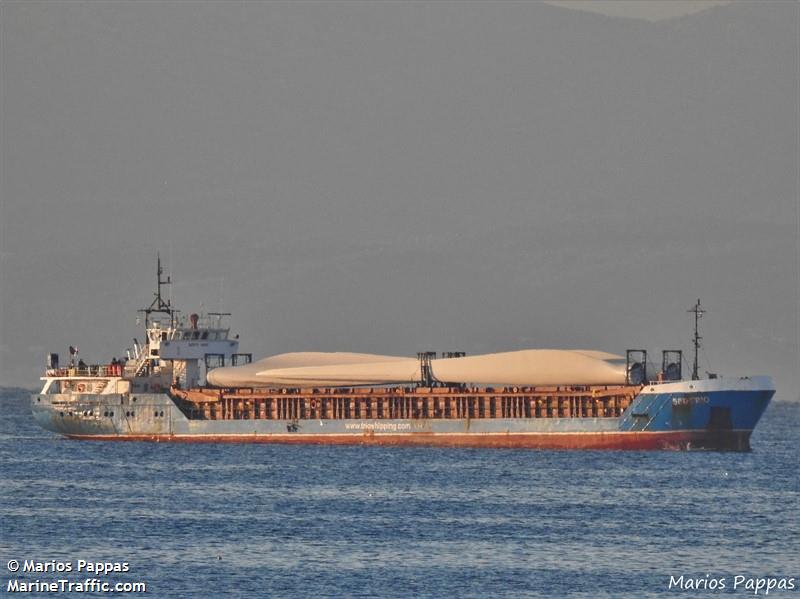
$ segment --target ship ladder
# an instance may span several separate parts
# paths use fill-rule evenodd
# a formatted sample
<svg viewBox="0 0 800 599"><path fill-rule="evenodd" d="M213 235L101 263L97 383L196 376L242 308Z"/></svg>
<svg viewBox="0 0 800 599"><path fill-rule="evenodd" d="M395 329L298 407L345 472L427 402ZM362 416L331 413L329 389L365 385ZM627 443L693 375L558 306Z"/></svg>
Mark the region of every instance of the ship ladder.
<svg viewBox="0 0 800 599"><path fill-rule="evenodd" d="M142 353L142 354L136 367L134 377L141 377L147 368L149 361L149 357L146 353Z"/></svg>

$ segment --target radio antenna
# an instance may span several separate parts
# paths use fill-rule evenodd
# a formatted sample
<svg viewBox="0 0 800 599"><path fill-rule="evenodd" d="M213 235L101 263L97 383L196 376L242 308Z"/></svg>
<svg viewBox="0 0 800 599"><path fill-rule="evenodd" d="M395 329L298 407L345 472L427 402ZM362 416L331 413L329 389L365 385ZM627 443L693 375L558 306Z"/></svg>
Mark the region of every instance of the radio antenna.
<svg viewBox="0 0 800 599"><path fill-rule="evenodd" d="M699 378L698 370L699 350L701 347L702 336L699 335L699 321L706 312L703 308L702 310L699 297L696 304L686 312L694 313L694 334L693 338L694 352L694 360L692 374L692 380L698 380Z"/></svg>
<svg viewBox="0 0 800 599"><path fill-rule="evenodd" d="M149 318L152 313L161 313L168 314L170 318L170 327L174 327L175 311L172 307L170 299L164 299L162 295L162 286L168 285L172 285L171 276L167 276L166 279L162 278L164 271L161 264L160 253L157 253L157 286L154 294L155 298L149 307L138 311L145 313L145 326L149 329Z"/></svg>

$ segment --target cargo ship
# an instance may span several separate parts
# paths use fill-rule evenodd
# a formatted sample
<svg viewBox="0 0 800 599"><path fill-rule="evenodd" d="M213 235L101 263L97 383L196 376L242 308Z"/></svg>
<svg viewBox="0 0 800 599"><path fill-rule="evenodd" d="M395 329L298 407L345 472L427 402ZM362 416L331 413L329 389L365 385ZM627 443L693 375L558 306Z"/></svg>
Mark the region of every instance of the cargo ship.
<svg viewBox="0 0 800 599"><path fill-rule="evenodd" d="M32 415L39 426L72 439L120 441L453 446L553 449L632 450L694 449L748 451L752 432L776 390L768 376L723 377L712 374L701 377L698 368L700 301L689 311L694 313L694 360L690 376L686 377L682 350L663 350L658 367L648 359L647 350L629 349L622 355L590 350L523 350L469 357L462 352L420 352L414 357L314 352L282 354L254 362L251 354L240 353L238 335L231 336L230 313L213 312L184 316L161 291L173 281L165 276L159 257L154 301L141 312L145 328L143 344L134 339L125 356L99 364L86 364L72 346L68 364L61 365L58 354L50 353L41 391L31 396Z"/></svg>

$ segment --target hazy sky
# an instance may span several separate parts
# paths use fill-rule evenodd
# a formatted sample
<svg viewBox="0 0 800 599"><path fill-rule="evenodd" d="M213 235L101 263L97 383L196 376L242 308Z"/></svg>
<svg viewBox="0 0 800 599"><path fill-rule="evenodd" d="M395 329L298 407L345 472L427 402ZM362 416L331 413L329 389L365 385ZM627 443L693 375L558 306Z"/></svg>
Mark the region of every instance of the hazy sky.
<svg viewBox="0 0 800 599"><path fill-rule="evenodd" d="M798 396L798 3L732 2L676 18L659 18L664 6L628 2L633 19L539 3L3 2L0 6L0 148L0 384L36 387L46 353L77 344L86 360L108 360L140 337L135 311L151 302L156 252L161 252L175 280L172 296L183 311L230 309L244 349L260 357L292 350L346 351L410 355L421 350L479 353L526 348L589 348L623 353L627 347L690 349L691 317L685 312L699 296L707 306L702 369L727 374L773 374L784 399Z"/></svg>

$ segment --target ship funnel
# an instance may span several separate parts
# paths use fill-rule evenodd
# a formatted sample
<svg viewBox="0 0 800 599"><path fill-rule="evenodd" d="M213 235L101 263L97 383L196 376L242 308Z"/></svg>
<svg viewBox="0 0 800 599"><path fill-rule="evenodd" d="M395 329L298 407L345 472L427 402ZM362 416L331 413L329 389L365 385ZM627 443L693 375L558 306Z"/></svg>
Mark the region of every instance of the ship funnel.
<svg viewBox="0 0 800 599"><path fill-rule="evenodd" d="M190 324L192 329L197 329L198 327L198 322L199 318L198 314L194 313L192 313L189 318L190 320Z"/></svg>

